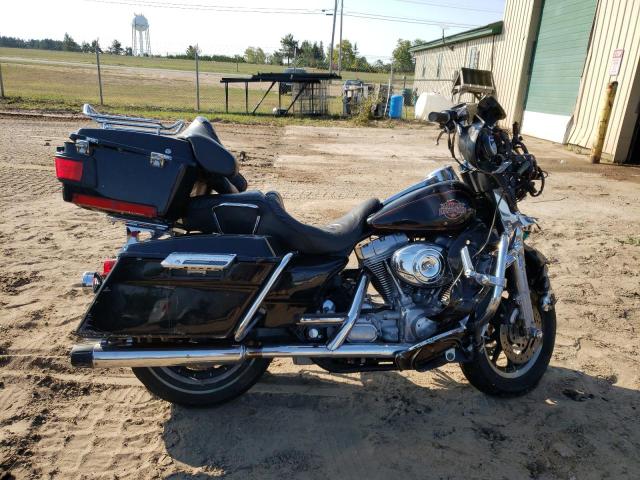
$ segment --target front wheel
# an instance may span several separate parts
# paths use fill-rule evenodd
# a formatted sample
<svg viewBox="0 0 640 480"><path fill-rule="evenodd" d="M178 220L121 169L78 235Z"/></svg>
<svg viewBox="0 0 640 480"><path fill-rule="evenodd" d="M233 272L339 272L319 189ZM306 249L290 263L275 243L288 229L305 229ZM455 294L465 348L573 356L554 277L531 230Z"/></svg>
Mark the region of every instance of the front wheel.
<svg viewBox="0 0 640 480"><path fill-rule="evenodd" d="M518 316L517 307L509 300L504 301L499 311L489 323L482 336L482 344L477 349L474 360L461 364L462 371L472 385L487 394L498 396L516 396L524 394L536 387L548 367L554 348L556 329L556 319L555 310L545 311L541 309L538 296L532 292L531 297L536 328L542 332L542 338L535 338L525 334L521 321L516 320Z"/></svg>
<svg viewBox="0 0 640 480"><path fill-rule="evenodd" d="M185 406L194 406L201 407L217 405L229 401L245 392L254 385L268 368L271 359L250 359L235 364L223 365L209 365L182 367L156 367L132 368L133 372L151 393L169 402Z"/></svg>

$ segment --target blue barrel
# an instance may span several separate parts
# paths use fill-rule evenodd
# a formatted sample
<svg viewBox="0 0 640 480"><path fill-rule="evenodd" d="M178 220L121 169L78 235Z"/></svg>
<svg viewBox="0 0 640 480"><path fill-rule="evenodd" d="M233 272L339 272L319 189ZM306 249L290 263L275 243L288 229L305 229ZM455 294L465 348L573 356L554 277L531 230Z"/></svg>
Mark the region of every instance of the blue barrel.
<svg viewBox="0 0 640 480"><path fill-rule="evenodd" d="M390 97L389 116L391 118L398 119L402 117L403 103L404 99L402 95L394 95Z"/></svg>

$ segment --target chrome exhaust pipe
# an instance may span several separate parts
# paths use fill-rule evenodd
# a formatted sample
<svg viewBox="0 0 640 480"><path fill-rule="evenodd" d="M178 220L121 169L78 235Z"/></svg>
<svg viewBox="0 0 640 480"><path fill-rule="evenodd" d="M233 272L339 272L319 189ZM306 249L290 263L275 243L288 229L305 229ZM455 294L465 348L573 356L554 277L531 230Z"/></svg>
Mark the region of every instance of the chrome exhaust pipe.
<svg viewBox="0 0 640 480"><path fill-rule="evenodd" d="M241 346L228 348L208 349L144 349L122 348L104 349L100 343L74 346L70 354L72 366L78 367L99 368L130 367L151 367L184 366L207 363L223 364L241 362L245 357L245 347Z"/></svg>
<svg viewBox="0 0 640 480"><path fill-rule="evenodd" d="M236 363L251 358L294 358L299 357L366 358L394 358L399 353L408 349L412 345L406 344L387 344L383 345L365 344L345 344L333 351L324 346L307 346L291 345L254 347L236 346L224 348L202 349L156 349L110 348L106 349L99 343L74 346L71 352L71 362L74 367L96 368L184 366L209 363L214 364Z"/></svg>

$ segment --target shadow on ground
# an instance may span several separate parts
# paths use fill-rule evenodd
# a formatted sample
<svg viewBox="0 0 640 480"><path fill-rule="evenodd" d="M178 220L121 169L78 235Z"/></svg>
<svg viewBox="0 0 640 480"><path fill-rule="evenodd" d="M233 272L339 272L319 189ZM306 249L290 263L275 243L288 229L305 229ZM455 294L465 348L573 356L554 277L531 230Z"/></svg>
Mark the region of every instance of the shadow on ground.
<svg viewBox="0 0 640 480"><path fill-rule="evenodd" d="M359 479L418 478L605 478L632 478L640 466L640 421L629 423L640 412L640 392L611 385L609 381L564 368L550 367L538 388L524 397L513 399L497 399L486 396L442 371L410 376L396 372L365 373L358 376L342 377L309 370L296 374L267 375L255 388L233 403L210 409L190 409L174 407L164 429L164 439L174 470L166 479L244 478L355 478ZM617 432L616 441L607 443L601 439L600 432L612 429ZM580 461L588 456L590 465L602 465L600 470L587 469ZM629 460L625 465L607 460L622 455ZM429 387L418 385L412 380L428 383Z"/></svg>

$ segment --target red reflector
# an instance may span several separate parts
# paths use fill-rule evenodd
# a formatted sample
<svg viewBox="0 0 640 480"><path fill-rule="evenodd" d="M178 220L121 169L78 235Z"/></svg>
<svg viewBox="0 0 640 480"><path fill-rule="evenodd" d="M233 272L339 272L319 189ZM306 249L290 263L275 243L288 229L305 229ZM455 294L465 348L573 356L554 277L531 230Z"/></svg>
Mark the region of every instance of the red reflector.
<svg viewBox="0 0 640 480"><path fill-rule="evenodd" d="M63 158L59 157L55 157L55 161L56 175L58 179L70 180L75 181L80 181L82 177L83 169L83 163L80 161L76 161Z"/></svg>
<svg viewBox="0 0 640 480"><path fill-rule="evenodd" d="M102 276L105 277L108 275L113 268L116 262L116 259L105 259L103 263L103 269Z"/></svg>
<svg viewBox="0 0 640 480"><path fill-rule="evenodd" d="M127 214L137 215L152 218L157 216L157 211L155 207L127 202L98 197L82 194L73 194L72 202L80 206L105 210Z"/></svg>

